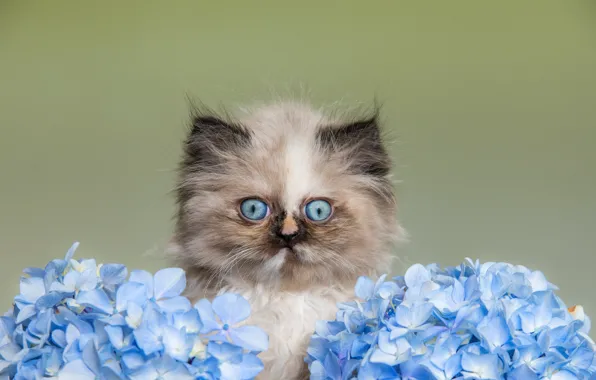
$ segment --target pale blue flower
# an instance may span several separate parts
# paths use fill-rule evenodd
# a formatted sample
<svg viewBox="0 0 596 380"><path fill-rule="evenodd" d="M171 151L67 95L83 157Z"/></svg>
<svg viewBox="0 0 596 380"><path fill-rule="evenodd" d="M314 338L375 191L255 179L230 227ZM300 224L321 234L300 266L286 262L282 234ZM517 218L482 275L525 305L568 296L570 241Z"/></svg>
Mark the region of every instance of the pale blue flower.
<svg viewBox="0 0 596 380"><path fill-rule="evenodd" d="M394 367L381 363L367 363L362 365L358 372L357 379L360 380L398 380L401 378Z"/></svg>
<svg viewBox="0 0 596 380"><path fill-rule="evenodd" d="M198 311L203 325L201 329L201 333L215 333L212 337L213 340L234 342L233 343L250 351L265 351L268 347L268 337L261 329L254 326L244 326L236 327L235 325L247 319L250 314L250 305L244 298L236 294L227 293L219 296L214 299L212 303L205 299L199 301L195 307Z"/></svg>
<svg viewBox="0 0 596 380"><path fill-rule="evenodd" d="M432 314L433 308L433 304L429 303L418 303L409 307L402 304L395 308L395 316L388 321L388 326L391 331L391 339L393 340L403 336L409 333L417 332L421 332L432 325L427 323Z"/></svg>
<svg viewBox="0 0 596 380"><path fill-rule="evenodd" d="M374 363L383 363L392 366L405 362L406 360L410 359L412 351L412 347L409 341L405 338L401 337L394 340L390 340L390 333L387 331L381 331L378 336L378 347L371 352L370 361Z"/></svg>
<svg viewBox="0 0 596 380"><path fill-rule="evenodd" d="M168 355L154 358L129 375L131 380L161 379L162 380L190 380L194 379L184 364L171 358Z"/></svg>
<svg viewBox="0 0 596 380"><path fill-rule="evenodd" d="M166 312L185 311L190 309L191 305L187 298L179 295L183 292L186 285L186 279L184 271L179 268L168 268L158 271L153 277L149 272L136 270L131 272L130 283L138 283L143 284L146 292L146 299L155 301Z"/></svg>
<svg viewBox="0 0 596 380"><path fill-rule="evenodd" d="M568 309L554 292L557 288L548 282L542 273L506 263L482 263L469 260L458 266L442 269L436 264L425 266L417 264L407 270L405 276L386 281L384 276L376 281L360 277L354 289L359 301L341 303L334 321L318 322L308 350L306 359L314 379L344 379L347 372L350 379L437 379L441 380L462 379L593 379L596 375L595 343L589 337L590 320L579 306Z"/></svg>
<svg viewBox="0 0 596 380"><path fill-rule="evenodd" d="M245 380L252 379L263 370L264 366L260 359L254 354L244 354L239 362L232 362L228 361L224 362L220 365L221 380Z"/></svg>
<svg viewBox="0 0 596 380"><path fill-rule="evenodd" d="M498 348L499 348L508 343L511 338L511 334L510 329L502 313L496 309L492 309L486 317L478 324L477 328L478 334L484 341L486 348L491 352Z"/></svg>
<svg viewBox="0 0 596 380"><path fill-rule="evenodd" d="M205 325L199 312L201 303L194 309L187 298L181 296L186 284L185 273L179 268L162 269L154 275L144 271L133 271L127 280L127 268L120 264L97 264L95 260L74 260L73 256L78 244L74 244L63 259L52 260L45 268L26 268L20 284L20 294L15 298L14 307L0 318L0 379L35 380L43 378L63 380L86 379L100 380L143 379L253 379L264 367L256 354L266 348L267 338L263 331L253 326L227 328L226 323L235 324L244 321L250 312L247 301L236 295L219 297L210 305L213 318L208 317ZM205 332L204 325L213 326L215 322L217 329ZM225 339L225 343L214 343L221 338Z"/></svg>

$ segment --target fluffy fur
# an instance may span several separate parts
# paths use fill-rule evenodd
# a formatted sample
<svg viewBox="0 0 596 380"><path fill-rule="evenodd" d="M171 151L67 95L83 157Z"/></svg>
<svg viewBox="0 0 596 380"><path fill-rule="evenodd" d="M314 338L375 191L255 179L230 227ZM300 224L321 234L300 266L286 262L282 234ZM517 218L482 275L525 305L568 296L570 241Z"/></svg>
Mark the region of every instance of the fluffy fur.
<svg viewBox="0 0 596 380"><path fill-rule="evenodd" d="M337 302L350 299L354 283L359 275L373 275L390 267L390 244L402 236L396 217L396 203L390 179L390 159L382 142L377 113L362 118L330 116L303 104L290 102L276 104L246 111L240 115L223 117L208 111L195 111L193 123L184 147L177 194L179 208L172 252L177 263L187 270L189 298L196 300L226 291L242 294L250 300L253 312L250 323L260 325L270 336L270 349L261 355L266 367L261 379L290 379L307 377L304 362L305 350L317 320L333 318ZM256 197L268 202L271 214L260 223L246 221L239 213L239 202L249 197ZM330 201L334 209L332 217L325 223L312 223L304 215L304 203L313 198L322 198ZM292 226L298 233L290 245L280 238L279 230Z"/></svg>

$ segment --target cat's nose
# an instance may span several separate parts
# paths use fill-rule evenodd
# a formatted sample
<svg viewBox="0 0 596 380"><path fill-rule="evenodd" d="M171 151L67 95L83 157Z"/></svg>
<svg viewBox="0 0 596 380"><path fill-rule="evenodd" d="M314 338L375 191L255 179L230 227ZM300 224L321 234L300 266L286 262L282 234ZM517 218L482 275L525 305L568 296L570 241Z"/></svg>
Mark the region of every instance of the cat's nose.
<svg viewBox="0 0 596 380"><path fill-rule="evenodd" d="M295 219L291 216L286 216L278 230L276 231L276 235L288 244L293 242L298 237L300 230L299 226L297 224Z"/></svg>
<svg viewBox="0 0 596 380"><path fill-rule="evenodd" d="M297 224L295 220L292 216L286 216L283 222L280 230L280 234L283 236L291 236L297 234L297 233L299 229Z"/></svg>

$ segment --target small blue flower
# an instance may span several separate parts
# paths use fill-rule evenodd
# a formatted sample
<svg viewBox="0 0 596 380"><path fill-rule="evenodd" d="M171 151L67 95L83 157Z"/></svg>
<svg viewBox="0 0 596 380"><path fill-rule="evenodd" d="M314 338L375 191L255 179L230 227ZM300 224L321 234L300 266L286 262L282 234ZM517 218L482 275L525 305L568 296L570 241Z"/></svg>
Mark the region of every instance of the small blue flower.
<svg viewBox="0 0 596 380"><path fill-rule="evenodd" d="M187 298L179 295L183 292L186 285L186 279L184 271L179 268L168 268L158 271L153 277L149 272L136 270L131 272L130 283L138 283L143 285L146 292L146 299L152 300L158 304L166 312L185 311L190 309L191 305Z"/></svg>
<svg viewBox="0 0 596 380"><path fill-rule="evenodd" d="M129 376L131 380L161 379L166 380L190 380L194 379L184 364L177 361L166 355L154 358L131 374Z"/></svg>
<svg viewBox="0 0 596 380"><path fill-rule="evenodd" d="M194 344L194 340L192 336L187 334L185 328L179 329L173 326L165 326L163 332L163 336L164 352L171 357L179 361L183 361L188 360L189 357Z"/></svg>
<svg viewBox="0 0 596 380"><path fill-rule="evenodd" d="M195 307L198 311L203 325L200 333L215 333L212 337L213 340L225 342L231 342L245 349L258 352L267 350L268 346L268 338L264 331L255 326L244 326L236 327L235 325L246 320L250 314L250 304L242 297L235 294L228 293L219 296L214 299L212 303L205 299L199 301Z"/></svg>
<svg viewBox="0 0 596 380"><path fill-rule="evenodd" d="M499 348L508 343L511 338L511 333L508 325L503 315L497 309L493 309L479 324L477 328L478 334L484 341L488 350L492 352L496 349Z"/></svg>
<svg viewBox="0 0 596 380"><path fill-rule="evenodd" d="M501 379L502 375L502 372L499 366L499 357L494 354L476 354L463 352L461 360L462 371L462 375L466 378L486 379L495 380Z"/></svg>
<svg viewBox="0 0 596 380"><path fill-rule="evenodd" d="M222 380L247 380L252 379L258 375L264 368L264 366L260 359L254 354L249 353L242 355L240 362L233 362L227 361L220 364L220 372Z"/></svg>
<svg viewBox="0 0 596 380"><path fill-rule="evenodd" d="M395 310L395 316L388 322L388 326L391 331L391 335L390 336L392 340L413 332L421 332L432 325L426 323L432 315L433 308L433 304L429 303L419 303L410 307L403 305L399 305Z"/></svg>
<svg viewBox="0 0 596 380"><path fill-rule="evenodd" d="M390 338L390 332L386 331L380 331L378 337L378 347L371 352L370 361L374 363L383 363L392 366L402 363L411 358L412 351L412 347L410 343L406 338L402 337L392 340Z"/></svg>

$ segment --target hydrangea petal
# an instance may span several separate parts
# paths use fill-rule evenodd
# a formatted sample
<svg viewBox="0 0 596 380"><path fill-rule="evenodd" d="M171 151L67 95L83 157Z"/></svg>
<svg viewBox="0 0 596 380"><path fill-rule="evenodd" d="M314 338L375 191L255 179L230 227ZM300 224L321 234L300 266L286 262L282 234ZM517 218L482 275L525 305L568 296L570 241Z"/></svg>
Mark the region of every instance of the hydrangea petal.
<svg viewBox="0 0 596 380"><path fill-rule="evenodd" d="M549 378L552 380L577 380L578 378L576 375L569 371L565 370L561 371L558 371L552 374L553 375Z"/></svg>
<svg viewBox="0 0 596 380"><path fill-rule="evenodd" d="M146 364L137 368L135 371L127 376L132 380L141 380L156 379L160 379L160 375L152 364Z"/></svg>
<svg viewBox="0 0 596 380"><path fill-rule="evenodd" d="M380 363L367 363L361 367L358 374L358 380L396 380L400 379L395 369L388 365Z"/></svg>
<svg viewBox="0 0 596 380"><path fill-rule="evenodd" d="M194 307L198 311L200 318L202 324L201 333L209 333L215 330L219 329L219 324L214 313L212 305L210 301L206 299L202 299L197 302Z"/></svg>
<svg viewBox="0 0 596 380"><path fill-rule="evenodd" d="M146 298L149 299L153 297L154 290L153 283L153 275L147 271L141 270L134 270L130 272L129 282L134 282L139 283L145 285L146 293Z"/></svg>
<svg viewBox="0 0 596 380"><path fill-rule="evenodd" d="M242 357L242 348L233 345L228 343L217 343L212 341L208 343L207 352L217 359L221 362L233 362L237 363L241 361Z"/></svg>
<svg viewBox="0 0 596 380"><path fill-rule="evenodd" d="M258 351L260 352L268 350L268 337L266 333L260 328L255 326L242 326L240 327L234 328L229 331L230 337L231 335L232 342L250 351Z"/></svg>
<svg viewBox="0 0 596 380"><path fill-rule="evenodd" d="M124 311L130 302L133 302L142 307L146 304L147 300L146 296L147 292L146 285L141 283L135 282L128 282L119 287L116 293L116 310L120 312Z"/></svg>
<svg viewBox="0 0 596 380"><path fill-rule="evenodd" d="M156 301L162 310L168 313L173 313L181 311L183 312L188 311L192 308L190 301L186 297L180 296L174 296L176 297L161 299Z"/></svg>
<svg viewBox="0 0 596 380"><path fill-rule="evenodd" d="M358 277L355 287L355 295L359 298L363 300L367 300L373 296L375 284L371 279L365 276Z"/></svg>
<svg viewBox="0 0 596 380"><path fill-rule="evenodd" d="M445 376L449 379L455 378L458 373L462 370L461 361L462 353L458 353L452 356L445 362L444 369Z"/></svg>
<svg viewBox="0 0 596 380"><path fill-rule="evenodd" d="M90 268L83 271L79 277L77 281L76 288L84 291L88 291L93 290L97 287L99 279L98 280L97 274L95 268Z"/></svg>
<svg viewBox="0 0 596 380"><path fill-rule="evenodd" d="M188 360L190 352L194 343L191 337L186 335L185 329L179 330L172 326L166 326L164 329L163 342L165 353L174 359L181 361Z"/></svg>
<svg viewBox="0 0 596 380"><path fill-rule="evenodd" d="M595 354L593 350L581 347L579 347L572 355L570 359L570 364L574 367L580 369L585 370L589 369L593 362L595 357Z"/></svg>
<svg viewBox="0 0 596 380"><path fill-rule="evenodd" d="M36 315L37 311L35 307L35 305L28 305L19 310L15 323L20 324L27 320L35 315Z"/></svg>
<svg viewBox="0 0 596 380"><path fill-rule="evenodd" d="M19 300L26 303L33 304L42 296L45 294L45 290L44 279L37 277L22 277L20 283L20 291Z"/></svg>
<svg viewBox="0 0 596 380"><path fill-rule="evenodd" d="M143 316L143 311L142 307L133 301L129 301L127 305L126 311L126 315L125 319L126 323L129 327L134 329L139 327L142 322Z"/></svg>
<svg viewBox="0 0 596 380"><path fill-rule="evenodd" d="M61 348L63 348L67 345L65 333L63 330L55 330L51 332L51 337L55 345Z"/></svg>
<svg viewBox="0 0 596 380"><path fill-rule="evenodd" d="M422 286L426 282L431 280L431 274L423 265L419 264L415 264L409 268L406 272L404 277L407 288L418 288Z"/></svg>
<svg viewBox="0 0 596 380"><path fill-rule="evenodd" d="M113 286L118 285L124 282L128 273L126 266L119 264L104 264L100 270L100 275L102 283L106 286Z"/></svg>
<svg viewBox="0 0 596 380"><path fill-rule="evenodd" d="M121 380L122 378L114 369L106 366L103 366L100 370L100 376L99 376L101 380Z"/></svg>
<svg viewBox="0 0 596 380"><path fill-rule="evenodd" d="M113 314L114 308L109 298L105 292L101 289L95 289L90 291L80 291L76 298L76 302L81 305L86 306L103 313L108 314Z"/></svg>
<svg viewBox="0 0 596 380"><path fill-rule="evenodd" d="M105 328L105 332L107 333L109 340L113 347L117 350L121 350L124 346L124 334L122 328L121 328L117 326L106 326Z"/></svg>
<svg viewBox="0 0 596 380"><path fill-rule="evenodd" d="M227 293L216 297L213 301L212 306L213 310L223 323L233 325L247 319L250 314L250 305L247 300L237 294Z"/></svg>
<svg viewBox="0 0 596 380"><path fill-rule="evenodd" d="M497 355L491 354L480 355L471 353L463 352L461 361L462 369L471 375L483 379L500 379L501 375L499 371L499 360Z"/></svg>
<svg viewBox="0 0 596 380"><path fill-rule="evenodd" d="M337 357L333 352L329 352L325 359L324 364L325 369L329 378L333 380L341 380L341 368L339 363L339 359Z"/></svg>
<svg viewBox="0 0 596 380"><path fill-rule="evenodd" d="M42 296L35 302L35 307L39 310L41 310L54 307L64 299L67 295L63 293L59 292L50 292Z"/></svg>
<svg viewBox="0 0 596 380"><path fill-rule="evenodd" d="M221 373L221 380L244 380L253 379L257 374L261 372L264 367L260 359L256 356L251 354L243 355L241 362L237 363L225 362L220 365Z"/></svg>
<svg viewBox="0 0 596 380"><path fill-rule="evenodd" d="M307 349L308 355L313 358L322 366L322 361L324 361L325 357L329 351L329 344L327 339L319 336L313 336Z"/></svg>
<svg viewBox="0 0 596 380"><path fill-rule="evenodd" d="M41 268L31 267L23 269L23 272L31 277L35 277L44 278L45 274L45 270Z"/></svg>
<svg viewBox="0 0 596 380"><path fill-rule="evenodd" d="M175 297L180 295L186 286L186 277L184 271L179 268L167 268L158 271L154 277L154 296L156 300Z"/></svg>
<svg viewBox="0 0 596 380"><path fill-rule="evenodd" d="M130 371L136 370L142 366L147 362L144 357L140 352L131 351L123 354L122 358L122 362L126 368Z"/></svg>
<svg viewBox="0 0 596 380"><path fill-rule="evenodd" d="M82 359L85 364L94 374L99 375L101 365L98 353L95 346L93 341L89 341L83 349L82 354Z"/></svg>
<svg viewBox="0 0 596 380"><path fill-rule="evenodd" d="M309 365L310 375L310 380L327 380L327 372L325 368L321 362L317 360L313 362L312 362L310 366Z"/></svg>
<svg viewBox="0 0 596 380"><path fill-rule="evenodd" d="M43 354L41 365L41 368L44 368L44 375L51 377L57 376L63 363L62 362L62 358L60 354L60 350L56 349L52 349L52 350L48 352Z"/></svg>
<svg viewBox="0 0 596 380"><path fill-rule="evenodd" d="M82 359L78 359L69 362L61 369L58 375L58 380L95 380L96 376L85 364Z"/></svg>
<svg viewBox="0 0 596 380"><path fill-rule="evenodd" d="M509 328L504 316L500 313L494 313L488 316L482 321L478 327L478 331L482 337L487 343L492 351L493 350L498 347L500 347L507 343L511 337Z"/></svg>
<svg viewBox="0 0 596 380"><path fill-rule="evenodd" d="M161 341L160 337L155 334L147 328L141 327L133 331L133 334L136 342L139 347L143 351L145 355L150 355L163 349L163 345Z"/></svg>
<svg viewBox="0 0 596 380"><path fill-rule="evenodd" d="M66 262L70 261L73 257L80 244L79 242L74 242L67 252L66 253L64 259Z"/></svg>
<svg viewBox="0 0 596 380"><path fill-rule="evenodd" d="M202 327L198 310L193 308L184 312L180 311L173 313L172 317L173 321L173 326L179 329L185 328L186 332L190 334L194 334L199 333Z"/></svg>

